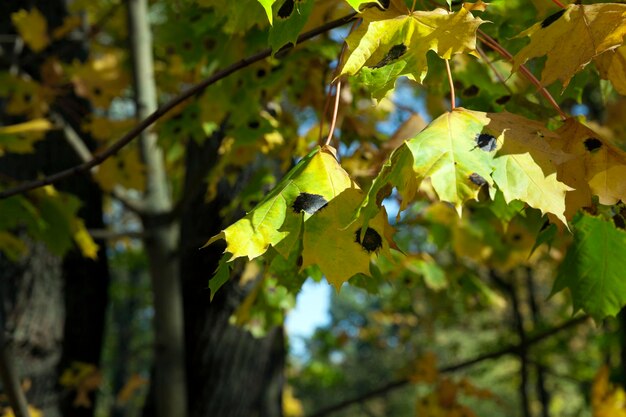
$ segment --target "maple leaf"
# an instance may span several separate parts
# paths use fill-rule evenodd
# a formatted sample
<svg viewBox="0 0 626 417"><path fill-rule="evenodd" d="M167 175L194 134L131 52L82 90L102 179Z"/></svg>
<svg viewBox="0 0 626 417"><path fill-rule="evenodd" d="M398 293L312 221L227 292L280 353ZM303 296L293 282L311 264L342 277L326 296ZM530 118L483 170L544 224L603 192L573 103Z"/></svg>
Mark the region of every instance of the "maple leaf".
<svg viewBox="0 0 626 417"><path fill-rule="evenodd" d="M529 59L536 57L547 55L547 59L542 74L541 81L542 85L548 85L559 79L565 88L574 74L582 69L592 60L606 51L619 47L623 42L623 38L626 33L626 5L609 3L590 5L577 5L573 4L531 27L518 36L531 36L531 42L514 56L513 72Z"/></svg>
<svg viewBox="0 0 626 417"><path fill-rule="evenodd" d="M226 251L232 255L229 261L244 256L251 260L265 253L270 246L274 246L284 257L288 256L294 243L299 237L303 221L308 221L312 215L347 188L356 186L347 174L338 163L331 147L316 148L298 163L272 191L251 211L244 217L209 240L207 245L224 238L227 244Z"/></svg>
<svg viewBox="0 0 626 417"><path fill-rule="evenodd" d="M275 54L282 46L289 44L296 44L298 36L305 25L313 9L315 0L299 0L289 14L281 15L279 10L273 25L269 32L269 44Z"/></svg>
<svg viewBox="0 0 626 417"><path fill-rule="evenodd" d="M404 75L410 79L421 82L428 72L426 55L429 50L435 51L441 58L448 59L454 54L476 51L476 30L483 21L475 17L464 7L454 14L440 8L433 11L418 11L410 12L392 4L388 10L382 11L377 8L371 8L362 13L363 22L346 40L348 47L348 56L341 70L340 75L354 75L360 72L360 79L369 86L376 98L381 98L392 88L397 77Z"/></svg>
<svg viewBox="0 0 626 417"><path fill-rule="evenodd" d="M557 179L556 166L568 160L570 156L559 150L553 149L548 142L557 136L540 123L507 112L487 114L490 120L487 130L499 135L498 142L498 151L494 160L494 171L492 176L498 188L502 191L507 203L516 200L520 200L535 208L539 209L544 213L552 213L566 225L565 210L565 194L572 189Z"/></svg>
<svg viewBox="0 0 626 417"><path fill-rule="evenodd" d="M626 153L603 139L595 132L573 118L569 118L557 132L560 137L552 142L553 146L575 156L557 169L560 179L576 189L568 193L566 201L571 207L567 211L574 213L578 208L591 206L591 196L597 194L600 204L612 205L621 200L626 202L626 184L624 180L626 176Z"/></svg>
<svg viewBox="0 0 626 417"><path fill-rule="evenodd" d="M369 266L372 255L381 252L388 253L389 245L385 237L388 226L386 212L382 210L370 221L365 231L361 230L361 224L352 222L353 213L363 198L363 192L356 188L348 188L328 203L326 208L311 218L306 224L303 239L303 267L318 265L326 277L327 281L339 290L342 284L356 274L370 275Z"/></svg>
<svg viewBox="0 0 626 417"><path fill-rule="evenodd" d="M264 9L267 15L270 24L273 24L273 19L272 6L276 0L258 0Z"/></svg>
<svg viewBox="0 0 626 417"><path fill-rule="evenodd" d="M616 91L623 95L626 95L626 46L622 46L616 49L612 49L605 52L596 57L594 61L602 78L605 79L610 80Z"/></svg>
<svg viewBox="0 0 626 417"><path fill-rule="evenodd" d="M0 157L8 152L17 153L29 153L34 151L34 143L44 138L45 132L49 130L53 127L52 123L46 119L38 118L14 125L4 126L0 126Z"/></svg>
<svg viewBox="0 0 626 417"><path fill-rule="evenodd" d="M33 8L29 11L22 9L12 14L11 15L11 19L17 30L24 41L33 52L39 52L46 48L50 41L47 31L47 21L40 11L36 8Z"/></svg>
<svg viewBox="0 0 626 417"><path fill-rule="evenodd" d="M430 178L434 189L440 200L452 203L459 211L462 204L467 200L476 199L481 185L494 183L491 179L493 153L478 148L476 140L483 128L489 121L485 113L471 111L461 108L457 108L434 120L422 131L413 138L407 141L394 151L373 183L363 204L365 219L369 218L375 209L390 192L392 186L397 188L402 198L401 210L411 203L422 180ZM477 184L479 177L485 183Z"/></svg>
<svg viewBox="0 0 626 417"><path fill-rule="evenodd" d="M615 316L626 303L626 281L622 278L626 267L626 259L623 255L626 250L626 231L615 228L612 222L588 215L579 213L572 222L574 229L574 240L561 264L552 291L552 295L568 287L571 292L574 311L582 309L599 321L607 316Z"/></svg>

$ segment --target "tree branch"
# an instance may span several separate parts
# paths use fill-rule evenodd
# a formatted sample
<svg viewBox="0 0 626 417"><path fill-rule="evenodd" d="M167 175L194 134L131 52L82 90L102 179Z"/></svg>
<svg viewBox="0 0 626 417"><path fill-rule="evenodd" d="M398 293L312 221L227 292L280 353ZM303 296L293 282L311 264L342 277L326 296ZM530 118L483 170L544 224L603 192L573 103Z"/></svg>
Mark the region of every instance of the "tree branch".
<svg viewBox="0 0 626 417"><path fill-rule="evenodd" d="M410 382L409 378L402 378L387 384L356 397L342 401L334 405L327 407L308 416L309 417L323 417L343 409L351 405L365 401L384 394L392 390L408 385ZM438 373L448 373L457 371L469 367L487 360L494 359L511 354L519 354L521 348L521 344L517 344L508 346L496 351L480 355L465 361L443 367L438 369ZM568 321L560 325L544 331L534 336L530 337L526 340L526 346L528 347L569 328L574 327L588 320L590 317L585 315Z"/></svg>
<svg viewBox="0 0 626 417"><path fill-rule="evenodd" d="M200 93L216 82L254 63L271 56L272 50L268 48L241 60L217 72L166 103L140 122L126 134L107 149L97 154L90 160L81 164L60 172L45 177L39 180L34 180L0 192L0 199L4 199L36 188L55 183L66 178L85 172L102 163L135 139L141 133L174 108L188 99ZM358 15L354 12L341 18L329 22L299 36L297 43L304 42L330 30L341 26L351 21ZM294 45L286 45L281 51L292 49Z"/></svg>

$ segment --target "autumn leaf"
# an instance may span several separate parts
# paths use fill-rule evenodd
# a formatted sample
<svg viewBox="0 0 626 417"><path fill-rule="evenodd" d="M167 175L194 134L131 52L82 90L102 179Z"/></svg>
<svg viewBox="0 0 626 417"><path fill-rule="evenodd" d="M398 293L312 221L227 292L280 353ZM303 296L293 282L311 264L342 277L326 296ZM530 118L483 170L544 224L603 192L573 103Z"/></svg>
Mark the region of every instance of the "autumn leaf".
<svg viewBox="0 0 626 417"><path fill-rule="evenodd" d="M586 5L572 4L523 32L518 36L530 36L531 42L514 56L513 71L517 71L520 65L524 64L529 59L546 55L547 59L542 74L541 81L542 85L548 85L559 79L565 88L574 74L581 70L590 62L601 54L618 47L623 44L623 38L626 33L626 5L610 3Z"/></svg>
<svg viewBox="0 0 626 417"><path fill-rule="evenodd" d="M315 212L325 207L326 204L347 188L356 186L334 157L334 149L329 147L317 148L299 162L273 190L250 212L243 218L209 240L207 245L223 238L227 242L226 252L232 254L231 261L244 256L251 260L265 253L270 246L274 246L283 256L287 257L293 244L300 234L302 223L308 221Z"/></svg>
<svg viewBox="0 0 626 417"><path fill-rule="evenodd" d="M626 269L626 259L623 255L626 251L626 231L616 228L612 223L601 218L579 213L572 222L574 229L574 240L561 264L552 291L552 295L568 287L572 296L574 311L583 310L598 320L608 316L615 316L626 303L626 281L622 278Z"/></svg>
<svg viewBox="0 0 626 417"><path fill-rule="evenodd" d="M0 157L6 153L29 153L34 151L34 143L44 138L45 133L53 127L52 123L48 119L38 118L25 122L7 126L0 126Z"/></svg>
<svg viewBox="0 0 626 417"><path fill-rule="evenodd" d="M591 400L593 413L593 417L626 417L626 393L623 387L612 384L609 380L610 372L608 367L604 364L598 371L594 378L591 390Z"/></svg>
<svg viewBox="0 0 626 417"><path fill-rule="evenodd" d="M328 280L338 291L342 284L355 275L360 273L369 276L369 267L372 256L382 252L386 253L390 249L386 238L387 220L386 211L382 210L369 222L367 228L363 232L361 223L356 223L352 221L353 214L363 198L363 192L356 188L347 188L334 199L329 202L327 207L315 215L306 223L303 239L303 268L312 265L318 265Z"/></svg>
<svg viewBox="0 0 626 417"><path fill-rule="evenodd" d="M616 91L623 95L626 95L626 46L621 46L618 48L609 50L596 57L594 61L602 78L611 81Z"/></svg>
<svg viewBox="0 0 626 417"><path fill-rule="evenodd" d="M47 31L48 29L46 19L37 8L33 8L29 11L22 9L12 14L11 15L11 19L21 37L31 50L36 53L41 51L47 47L50 41Z"/></svg>
<svg viewBox="0 0 626 417"><path fill-rule="evenodd" d="M557 132L560 137L552 142L553 146L575 156L572 160L558 167L559 178L576 189L568 193L566 202L571 206L568 210L573 213L579 208L591 206L591 195L597 195L600 203L606 205L612 205L620 201L626 201L626 153L620 149L612 145L598 134L578 121L574 118L569 118Z"/></svg>
<svg viewBox="0 0 626 417"><path fill-rule="evenodd" d="M494 170L492 176L497 188L502 191L507 203L517 200L523 201L530 206L538 209L545 213L552 213L562 222L566 225L565 208L565 194L572 188L557 179L557 166L570 158L562 151L553 149L548 142L557 136L544 127L542 123L537 122L509 113L489 113L490 122L487 130L493 132L494 136L499 134L497 154L494 159Z"/></svg>
<svg viewBox="0 0 626 417"><path fill-rule="evenodd" d="M484 127L490 122L486 114L461 108L456 109L441 116L432 122L412 139L408 140L394 151L371 186L363 203L361 211L366 221L375 213L385 197L391 193L391 187L396 187L402 199L400 210L406 208L413 200L417 192L417 188L424 179L430 178L432 185L440 200L452 203L460 213L462 204L471 199L476 199L482 185L494 183L491 178L493 153L495 149L481 148L477 142Z"/></svg>
<svg viewBox="0 0 626 417"><path fill-rule="evenodd" d="M426 53L433 49L441 58L450 59L453 54L466 53L474 53L476 46L476 30L483 21L475 17L465 8L453 13L440 8L433 11L418 11L410 12L392 4L388 10L382 11L377 8L370 8L362 13L363 22L346 40L348 47L347 58L341 69L341 75L354 75L358 73L361 80L369 87L376 98L381 98L393 87L397 77L404 75L410 79L421 82L427 74Z"/></svg>
<svg viewBox="0 0 626 417"><path fill-rule="evenodd" d="M261 4L267 15L270 24L274 23L273 22L273 19L272 6L276 0L258 0L260 4Z"/></svg>

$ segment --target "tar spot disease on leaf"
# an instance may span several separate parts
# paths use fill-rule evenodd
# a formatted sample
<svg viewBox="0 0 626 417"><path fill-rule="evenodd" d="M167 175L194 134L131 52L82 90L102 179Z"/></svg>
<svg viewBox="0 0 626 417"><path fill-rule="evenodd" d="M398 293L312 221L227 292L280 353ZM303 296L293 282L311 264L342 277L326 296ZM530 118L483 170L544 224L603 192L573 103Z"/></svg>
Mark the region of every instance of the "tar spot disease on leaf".
<svg viewBox="0 0 626 417"><path fill-rule="evenodd" d="M471 173L473 174L470 174L469 178L471 182L478 186L482 186L488 182L483 178L483 177L476 173Z"/></svg>
<svg viewBox="0 0 626 417"><path fill-rule="evenodd" d="M379 68L383 67L387 65L393 61L399 58L407 52L407 46L403 44L399 44L393 46L380 62L376 64L373 68Z"/></svg>
<svg viewBox="0 0 626 417"><path fill-rule="evenodd" d="M589 138L584 141L584 143L585 149L590 152L596 151L602 147L602 143L599 139L595 138Z"/></svg>
<svg viewBox="0 0 626 417"><path fill-rule="evenodd" d="M476 136L476 141L477 147L486 152L490 152L495 150L497 146L496 138L489 134L481 133Z"/></svg>
<svg viewBox="0 0 626 417"><path fill-rule="evenodd" d="M365 249L369 252L374 252L382 248L382 238L375 230L371 228L367 228L364 237L361 242L361 237L360 235L361 231L360 229L356 231L355 236L356 237L355 242L358 243Z"/></svg>
<svg viewBox="0 0 626 417"><path fill-rule="evenodd" d="M557 20L565 13L566 9L562 9L549 16L541 22L541 26L542 28L546 28Z"/></svg>
<svg viewBox="0 0 626 417"><path fill-rule="evenodd" d="M304 211L310 214L313 214L319 210L323 209L327 204L327 200L323 196L316 194L312 194L303 192L299 194L292 205L292 209L297 213Z"/></svg>
<svg viewBox="0 0 626 417"><path fill-rule="evenodd" d="M277 13L280 18L288 18L293 12L295 4L295 0L286 0L279 9Z"/></svg>

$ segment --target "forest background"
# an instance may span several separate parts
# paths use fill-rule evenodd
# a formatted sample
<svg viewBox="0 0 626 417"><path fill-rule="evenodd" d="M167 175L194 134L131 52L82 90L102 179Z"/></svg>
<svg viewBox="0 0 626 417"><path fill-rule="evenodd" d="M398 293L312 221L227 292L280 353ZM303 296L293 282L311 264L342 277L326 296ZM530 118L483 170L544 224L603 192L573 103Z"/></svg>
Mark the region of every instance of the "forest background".
<svg viewBox="0 0 626 417"><path fill-rule="evenodd" d="M0 373L5 416L450 416L626 416L626 280L625 191L626 4L593 1L521 0L463 3L457 1L205 0L10 0L0 3ZM289 356L283 321L307 279L333 286L329 323L315 331L301 356Z"/></svg>

